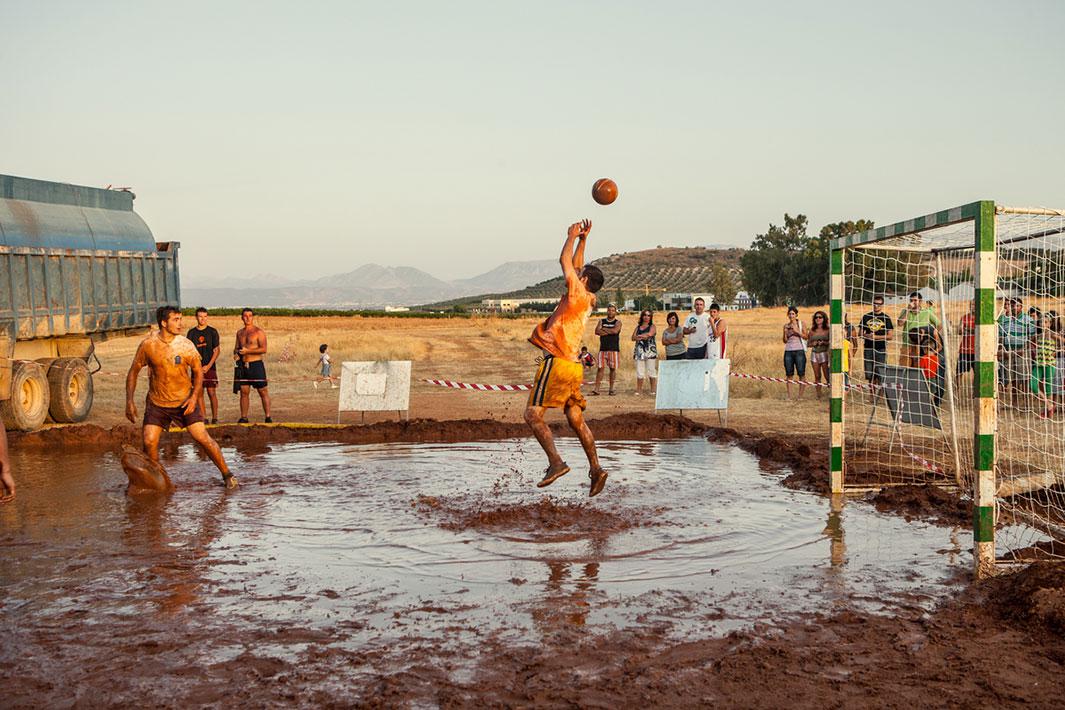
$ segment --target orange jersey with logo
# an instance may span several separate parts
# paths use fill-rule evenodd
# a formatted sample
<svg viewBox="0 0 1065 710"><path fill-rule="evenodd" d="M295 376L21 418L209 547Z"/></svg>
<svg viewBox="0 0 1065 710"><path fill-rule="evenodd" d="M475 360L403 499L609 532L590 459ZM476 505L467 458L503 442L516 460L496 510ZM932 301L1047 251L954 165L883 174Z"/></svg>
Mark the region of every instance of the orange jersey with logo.
<svg viewBox="0 0 1065 710"><path fill-rule="evenodd" d="M558 358L576 361L578 358L586 322L593 308L596 297L587 290L579 279L573 279L568 285L567 294L562 298L553 313L542 323L538 324L529 338L529 342Z"/></svg>

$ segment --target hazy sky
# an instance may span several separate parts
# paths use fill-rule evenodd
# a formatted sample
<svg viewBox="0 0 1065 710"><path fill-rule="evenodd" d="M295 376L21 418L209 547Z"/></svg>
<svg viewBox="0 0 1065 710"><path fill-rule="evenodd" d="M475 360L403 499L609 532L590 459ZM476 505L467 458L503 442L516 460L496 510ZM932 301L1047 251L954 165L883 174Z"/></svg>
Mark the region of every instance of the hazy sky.
<svg viewBox="0 0 1065 710"><path fill-rule="evenodd" d="M745 2L470 2L0 2L0 172L80 184L133 186L138 210L159 240L180 240L184 279L270 272L299 278L341 272L369 262L416 266L444 278L471 276L507 260L554 258L567 223L586 216L596 222L588 250L593 257L655 245L742 244L788 211L808 213L814 228L837 219L865 217L884 223L983 198L1011 204L1065 206L1065 55L1063 2ZM590 185L601 175L616 179L622 196L609 208L591 201Z"/></svg>

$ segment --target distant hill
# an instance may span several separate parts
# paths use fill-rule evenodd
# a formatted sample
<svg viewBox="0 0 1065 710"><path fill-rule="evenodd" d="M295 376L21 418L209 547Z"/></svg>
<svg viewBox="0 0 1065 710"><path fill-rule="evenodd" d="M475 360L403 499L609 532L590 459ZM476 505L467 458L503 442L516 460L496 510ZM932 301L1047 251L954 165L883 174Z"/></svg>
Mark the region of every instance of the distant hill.
<svg viewBox="0 0 1065 710"><path fill-rule="evenodd" d="M619 288L627 295L636 295L648 292L659 295L666 292L694 292L707 290L711 269L715 263L721 263L738 277L740 270L740 258L747 250L735 247L716 249L701 247L660 247L652 249L616 254L591 261L603 270L605 276L604 291L612 294ZM560 275L531 286L515 290L494 292L429 304L422 307L430 309L475 304L486 298L502 298L555 300L565 291L564 278ZM556 262L552 262L557 274L560 267Z"/></svg>
<svg viewBox="0 0 1065 710"><path fill-rule="evenodd" d="M546 260L542 261L507 262L489 271L467 279L445 281L413 267L395 267L367 264L347 272L309 280L287 280L271 275L249 278L186 280L183 284L182 299L185 304L218 307L262 306L309 308L377 308L459 298L484 291L518 289L542 280L557 270L557 262Z"/></svg>

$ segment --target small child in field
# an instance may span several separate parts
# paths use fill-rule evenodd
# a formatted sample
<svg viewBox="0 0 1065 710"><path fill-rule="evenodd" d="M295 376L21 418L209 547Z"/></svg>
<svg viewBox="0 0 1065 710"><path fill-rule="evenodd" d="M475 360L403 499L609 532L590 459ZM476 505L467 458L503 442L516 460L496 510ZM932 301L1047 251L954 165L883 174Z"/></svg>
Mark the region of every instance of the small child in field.
<svg viewBox="0 0 1065 710"><path fill-rule="evenodd" d="M594 367L596 363L595 358L588 350L587 346L582 346L579 356L579 360L585 369Z"/></svg>
<svg viewBox="0 0 1065 710"><path fill-rule="evenodd" d="M314 386L316 390L320 382L329 381L332 389L338 387L334 378L331 374L331 358L327 352L328 344L322 343L319 348L320 356L318 362L318 375L314 381Z"/></svg>

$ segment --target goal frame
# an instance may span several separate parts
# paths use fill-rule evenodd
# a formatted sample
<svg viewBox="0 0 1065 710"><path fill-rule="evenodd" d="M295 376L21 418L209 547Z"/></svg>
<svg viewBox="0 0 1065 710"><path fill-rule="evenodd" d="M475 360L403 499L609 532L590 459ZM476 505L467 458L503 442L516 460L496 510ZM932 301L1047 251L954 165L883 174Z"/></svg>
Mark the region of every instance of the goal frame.
<svg viewBox="0 0 1065 710"><path fill-rule="evenodd" d="M974 241L975 355L973 392L974 400L973 463L973 542L974 571L977 577L991 576L995 571L995 550L996 462L995 435L997 423L996 382L996 356L998 331L995 315L997 284L996 203L992 200L982 200L832 240L829 252L830 341L829 472L832 495L843 495L846 462L845 455L845 380L842 366L844 333L844 252L849 248L870 244L965 222L973 222Z"/></svg>

